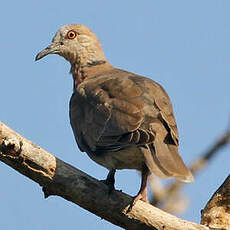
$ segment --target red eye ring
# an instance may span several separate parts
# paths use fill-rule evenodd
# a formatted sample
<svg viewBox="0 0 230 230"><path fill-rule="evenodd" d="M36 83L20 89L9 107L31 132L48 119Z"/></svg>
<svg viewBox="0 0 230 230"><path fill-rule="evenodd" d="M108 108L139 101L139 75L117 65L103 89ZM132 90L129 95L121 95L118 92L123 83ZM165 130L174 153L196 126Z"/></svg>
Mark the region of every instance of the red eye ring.
<svg viewBox="0 0 230 230"><path fill-rule="evenodd" d="M78 36L77 35L76 31L72 30L68 31L68 32L66 36L68 39L74 39Z"/></svg>

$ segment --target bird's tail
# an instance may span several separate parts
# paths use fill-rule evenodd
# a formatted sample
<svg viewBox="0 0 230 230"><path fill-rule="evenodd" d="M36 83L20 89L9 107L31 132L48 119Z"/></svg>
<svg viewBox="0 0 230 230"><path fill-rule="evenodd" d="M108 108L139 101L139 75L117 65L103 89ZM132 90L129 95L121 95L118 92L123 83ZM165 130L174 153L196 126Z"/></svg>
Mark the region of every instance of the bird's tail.
<svg viewBox="0 0 230 230"><path fill-rule="evenodd" d="M143 154L145 158L146 164L151 172L161 178L165 178L174 177L181 181L189 183L194 181L194 178L191 172L185 165L178 152L178 147L175 145L167 144L163 142L157 138L155 138L153 146L143 147L141 148Z"/></svg>

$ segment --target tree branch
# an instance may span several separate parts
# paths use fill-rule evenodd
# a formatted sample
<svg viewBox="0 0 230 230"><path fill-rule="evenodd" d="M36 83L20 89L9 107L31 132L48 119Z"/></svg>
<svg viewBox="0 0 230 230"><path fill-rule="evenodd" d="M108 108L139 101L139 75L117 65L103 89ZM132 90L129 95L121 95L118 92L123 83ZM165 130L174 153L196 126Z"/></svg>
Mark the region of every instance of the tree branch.
<svg viewBox="0 0 230 230"><path fill-rule="evenodd" d="M0 121L0 160L26 176L40 184L43 188L43 190L46 198L51 195L57 195L76 204L106 220L126 229L139 230L145 229L170 230L183 230L187 229L192 230L207 230L207 227L195 223L180 219L142 201L138 201L130 211L128 211L132 199L133 198L119 191L114 191L112 194L108 195L108 187L103 183L95 179L81 171L62 161L18 134L2 123Z"/></svg>
<svg viewBox="0 0 230 230"><path fill-rule="evenodd" d="M202 218L201 223L212 228L225 230L230 228L230 175L229 175L224 182L213 195L205 207L202 211Z"/></svg>

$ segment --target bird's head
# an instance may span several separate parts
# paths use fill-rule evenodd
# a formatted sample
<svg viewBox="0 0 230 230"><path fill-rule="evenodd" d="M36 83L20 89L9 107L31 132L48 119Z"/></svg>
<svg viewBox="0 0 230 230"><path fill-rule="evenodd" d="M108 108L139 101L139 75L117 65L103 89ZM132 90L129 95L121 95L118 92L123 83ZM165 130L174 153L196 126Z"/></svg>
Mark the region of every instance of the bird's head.
<svg viewBox="0 0 230 230"><path fill-rule="evenodd" d="M99 41L94 33L87 27L83 25L77 24L73 24L71 25L67 25L60 28L57 32L53 39L51 44L46 48L36 55L35 60L39 60L49 54L57 54L63 57L70 62L72 66L77 65L78 67L90 65L94 63L101 62L107 62L102 49L100 45Z"/></svg>

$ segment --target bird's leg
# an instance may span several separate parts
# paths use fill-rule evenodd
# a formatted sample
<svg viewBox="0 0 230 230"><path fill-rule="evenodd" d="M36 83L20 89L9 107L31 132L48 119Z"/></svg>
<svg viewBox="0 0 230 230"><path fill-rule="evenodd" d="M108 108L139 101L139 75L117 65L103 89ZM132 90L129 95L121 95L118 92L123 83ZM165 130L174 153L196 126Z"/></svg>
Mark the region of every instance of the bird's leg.
<svg viewBox="0 0 230 230"><path fill-rule="evenodd" d="M115 185L115 174L116 170L115 169L111 169L108 174L106 180L103 180L103 181L109 188L109 195L114 189L115 191L114 183Z"/></svg>
<svg viewBox="0 0 230 230"><path fill-rule="evenodd" d="M143 201L148 202L147 193L147 179L150 173L149 170L146 165L145 165L142 170L141 185L140 189L138 193L133 199L131 206L133 206L138 200L142 200Z"/></svg>

